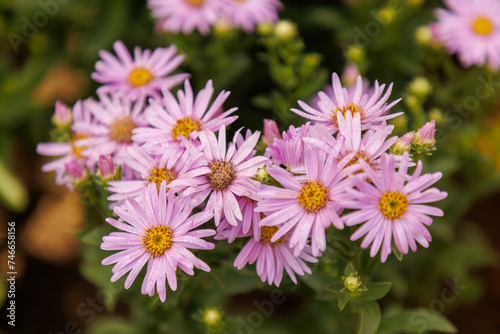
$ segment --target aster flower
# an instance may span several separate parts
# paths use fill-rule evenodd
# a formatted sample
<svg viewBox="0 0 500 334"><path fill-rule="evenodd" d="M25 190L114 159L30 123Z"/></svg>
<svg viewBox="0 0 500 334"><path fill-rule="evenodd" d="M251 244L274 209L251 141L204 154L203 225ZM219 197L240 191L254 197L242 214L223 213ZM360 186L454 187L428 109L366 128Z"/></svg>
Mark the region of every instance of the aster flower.
<svg viewBox="0 0 500 334"><path fill-rule="evenodd" d="M214 91L211 79L208 81L205 87L194 97L190 83L187 79L184 83L184 91L180 90L177 92L178 102L170 91L164 90L162 99L155 99L150 101L150 106L146 109L145 118L151 128L139 128L134 130L132 139L143 146L143 148L148 150L152 153L159 154L166 149L175 150L173 149L183 150L185 146L180 138L182 136L192 141L198 139L199 132L204 130L211 131L217 131L221 125L227 126L236 120L237 116L229 116L238 108L232 108L221 113L223 103L228 97L230 92L222 91L217 97L210 107L208 107Z"/></svg>
<svg viewBox="0 0 500 334"><path fill-rule="evenodd" d="M107 199L111 201L122 201L128 198L132 198L140 202L144 193L144 189L151 183L156 184L158 191L162 182L165 181L168 186L171 181L183 175L188 170L199 160L201 153L191 150L187 151L167 152L161 156L154 156L146 153L136 147L129 147L129 157L123 159L124 165L135 171L138 178L130 180L111 181L107 189L111 194Z"/></svg>
<svg viewBox="0 0 500 334"><path fill-rule="evenodd" d="M264 226L259 229L259 239L251 238L239 253L234 262L234 266L240 270L248 263L250 265L256 262L256 267L257 273L263 282L267 281L270 284L280 285L283 275L283 270L285 270L294 283L297 284L296 275L312 274L310 269L305 262L315 263L319 261L311 255L311 246L306 246L296 257L292 253L292 248L289 240L286 235L275 241L271 241L273 237L278 230L277 226Z"/></svg>
<svg viewBox="0 0 500 334"><path fill-rule="evenodd" d="M334 134L338 129L337 113L340 111L343 115L349 110L354 114L359 113L361 118L362 126L363 131L371 127L370 126L380 124L382 121L396 117L403 113L386 114L400 99L399 99L387 105L387 101L392 90L392 82L383 96L385 84L380 85L375 80L375 85L372 92L367 93L363 87L363 79L358 75L354 92L350 94L347 89L342 87L340 80L337 74L333 72L332 79L332 84L333 96L330 96L324 92L318 92L319 101L317 103L317 109L313 108L302 101L297 101L304 111L292 108L291 110L300 116L318 123L326 124Z"/></svg>
<svg viewBox="0 0 500 334"><path fill-rule="evenodd" d="M204 210L214 215L214 220L217 227L224 215L230 224L236 226L243 218L241 210L236 197L247 196L256 192L257 182L252 179L256 173L258 168L269 162L267 158L260 156L254 157L255 152L254 148L260 136L260 132L256 132L239 145L234 144L238 141L237 133L226 152L226 131L222 124L217 138L212 131L200 131L200 138L203 149L204 160L200 168L196 168L186 173L184 177L173 180L170 187L183 196L190 196L197 199L200 203L209 197L208 201Z"/></svg>
<svg viewBox="0 0 500 334"><path fill-rule="evenodd" d="M264 212L267 216L260 221L259 226L279 226L278 230L273 236L270 242L275 242L289 232L290 246L294 248L294 255L298 256L305 247L311 236L312 255L317 256L326 249L325 229L332 225L341 230L344 225L338 215L343 209L337 201L338 196L342 194L345 188L349 186L349 182L341 171L354 154L347 155L338 165L334 155L327 156L324 152L309 145L304 151L304 156L306 176L298 176L274 165L267 168L267 172L284 187L282 188L262 184L259 194L260 198L257 205L256 212Z"/></svg>
<svg viewBox="0 0 500 334"><path fill-rule="evenodd" d="M177 49L173 44L167 48L157 48L152 52L148 49L143 51L137 46L134 50L134 59L129 52L122 41L116 41L113 46L117 56L116 57L109 52L104 50L100 50L100 56L102 60L98 61L95 66L96 71L91 75L94 80L105 85L98 88L97 93L113 93L134 100L144 96L158 97L161 89L169 89L183 82L189 75L185 73L169 76L168 75L180 65L184 59L184 55L176 55Z"/></svg>
<svg viewBox="0 0 500 334"><path fill-rule="evenodd" d="M495 0L472 1L468 0L445 0L444 2L451 11L443 9L437 9L435 13L439 21L434 26L437 32L437 36L444 44L451 54L457 54L460 61L465 68L474 65L482 66L487 62L493 69L500 69L500 3Z"/></svg>
<svg viewBox="0 0 500 334"><path fill-rule="evenodd" d="M279 18L277 10L282 8L283 6L281 2L277 0L227 0L223 8L222 12L234 26L240 27L248 33L252 32L259 23L266 22L277 22Z"/></svg>
<svg viewBox="0 0 500 334"><path fill-rule="evenodd" d="M165 181L160 184L160 192L152 182L145 191L144 201L140 204L133 199L127 200L123 206L114 208L114 213L121 219L106 218L107 222L121 231L103 237L102 250L120 251L102 260L102 264L107 265L115 263L111 280L114 282L130 271L124 284L126 289L130 287L143 267L147 264L147 270L141 289L142 294L153 296L156 290L162 302L166 300L166 280L171 290L175 291L177 287L176 271L177 267L190 275L194 274L193 267L206 271L210 271L209 266L191 253L188 249L198 249L209 250L214 248L213 244L201 239L216 233L210 229L192 230L209 220L211 216L206 213L200 213L190 216L192 208L188 205L186 199L178 198L171 192L167 194Z"/></svg>
<svg viewBox="0 0 500 334"><path fill-rule="evenodd" d="M72 186L72 177L68 178L66 164L74 165L74 163L78 163L82 168L86 165L92 172L94 168L94 164L88 162L86 158L81 153L84 148L75 145L75 142L89 135L89 132L83 131L78 131L75 124L88 124L91 126L96 123L86 105L86 101L77 101L71 110L58 101L55 106L56 111L54 116L62 121L63 119L70 122L73 121L72 130L72 139L68 142L59 142L39 143L36 150L38 154L46 156L54 156L59 158L42 166L42 171L47 172L52 171L56 171L56 184L61 185L67 185L71 190Z"/></svg>
<svg viewBox="0 0 500 334"><path fill-rule="evenodd" d="M201 34L205 35L210 32L210 27L213 26L219 17L221 8L224 4L224 0L148 0L148 6L152 11L152 16L160 21L157 22L157 29L175 33L179 33L188 34L197 29Z"/></svg>
<svg viewBox="0 0 500 334"><path fill-rule="evenodd" d="M88 109L92 114L96 122L92 124L84 122L75 122L74 128L77 133L85 133L87 136L75 142L75 147L82 147L81 155L87 158L93 166L96 164L100 155L110 155L116 165L123 165L123 158L130 157L127 149L133 145L132 138L132 130L139 127L148 125L143 120L142 112L144 105L144 98L134 102L116 95L99 94L100 100L88 99L86 104ZM124 168L123 172L126 176L130 173Z"/></svg>
<svg viewBox="0 0 500 334"><path fill-rule="evenodd" d="M365 248L371 245L370 255L374 257L381 247L381 261L385 262L391 251L391 243L392 239L400 253L406 254L409 248L416 252L417 243L427 248L432 238L426 227L432 224L432 220L429 216L443 216L442 210L425 204L443 199L447 196L447 192L442 192L435 188L426 189L439 180L442 176L441 172L421 175L422 169L422 162L418 162L416 169L411 177L407 175L409 163L409 154L405 151L398 171L395 170L396 159L394 155L384 154L381 159L381 173L376 173L369 164L360 159L359 162L369 178L371 183L356 175L350 177L356 189L352 188L348 190L348 195L352 198L341 202L344 207L357 210L342 217L345 225L350 226L362 224L350 238L355 241L365 235L360 247Z"/></svg>
<svg viewBox="0 0 500 334"><path fill-rule="evenodd" d="M219 240L223 240L227 239L230 244L238 237L241 237L253 231L253 235L258 239L260 228L258 225L261 219L261 214L255 211L257 204L256 198L251 194L247 197L245 196L237 198L238 205L242 215L242 220L236 219L237 223L236 225L231 225L225 216L217 227L217 234L213 239Z"/></svg>
<svg viewBox="0 0 500 334"><path fill-rule="evenodd" d="M282 139L277 138L270 144L266 147L265 155L270 157L274 164L279 165L281 164L294 173L305 173L303 138L309 136L309 127L310 123L307 123L298 128L291 125L288 131L282 133Z"/></svg>

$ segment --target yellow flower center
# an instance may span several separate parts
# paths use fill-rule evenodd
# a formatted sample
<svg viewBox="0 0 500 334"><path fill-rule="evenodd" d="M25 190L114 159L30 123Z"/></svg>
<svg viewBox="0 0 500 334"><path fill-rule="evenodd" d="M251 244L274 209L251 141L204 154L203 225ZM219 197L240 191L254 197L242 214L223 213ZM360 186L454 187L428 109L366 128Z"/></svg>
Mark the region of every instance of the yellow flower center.
<svg viewBox="0 0 500 334"><path fill-rule="evenodd" d="M260 231L261 233L260 242L263 243L267 243L273 246L276 245L276 246L280 246L284 244L287 238L287 235L285 235L280 238L276 241L271 243L271 239L278 230L278 227L274 226L263 226Z"/></svg>
<svg viewBox="0 0 500 334"><path fill-rule="evenodd" d="M144 85L148 83L153 79L153 75L147 70L143 68L136 68L131 72L129 76L129 80L130 84L136 87Z"/></svg>
<svg viewBox="0 0 500 334"><path fill-rule="evenodd" d="M160 191L161 182L165 180L167 185L173 180L175 179L177 175L174 170L172 170L164 168L157 168L159 167L149 170L149 175L144 180L150 183L152 182L156 184L158 192L159 191ZM168 187L166 190L169 191Z"/></svg>
<svg viewBox="0 0 500 334"><path fill-rule="evenodd" d="M150 228L146 228L142 243L145 249L150 252L152 257L155 257L163 254L165 250L170 249L172 242L172 232L169 228L169 226L163 226L159 225L157 226L151 226Z"/></svg>
<svg viewBox="0 0 500 334"><path fill-rule="evenodd" d="M137 126L133 122L128 116L124 118L118 119L113 122L110 127L110 139L111 139L117 142L128 143L132 142L131 138L132 134L132 130Z"/></svg>
<svg viewBox="0 0 500 334"><path fill-rule="evenodd" d="M81 159L83 158L81 154L81 152L86 148L83 146L75 146L74 143L78 140L88 137L88 135L81 134L77 133L75 133L74 132L73 137L70 142L70 144L73 154L77 159Z"/></svg>
<svg viewBox="0 0 500 334"><path fill-rule="evenodd" d="M194 121L191 117L186 117L181 119L177 120L176 124L172 131L171 132L175 140L181 135L186 136L184 137L189 138L189 134L195 130L200 131L202 127L200 121L196 119Z"/></svg>
<svg viewBox="0 0 500 334"><path fill-rule="evenodd" d="M307 212L317 212L324 207L327 201L328 197L328 188L324 187L321 181L307 181L302 187L299 195L298 196L298 201Z"/></svg>
<svg viewBox="0 0 500 334"><path fill-rule="evenodd" d="M231 183L234 178L235 172L233 164L224 160L214 160L209 163L209 167L212 173L207 174L206 177L212 188L213 189L222 191L226 189Z"/></svg>
<svg viewBox="0 0 500 334"><path fill-rule="evenodd" d="M358 160L361 159L370 164L371 161L370 161L369 157L365 151L359 151L361 152L357 152L353 158L349 161L345 167L348 167L358 163ZM346 154L342 155L338 158L338 161L340 161L348 154L353 153L351 152L347 152ZM354 173L360 173L363 171L361 170L356 172Z"/></svg>
<svg viewBox="0 0 500 334"><path fill-rule="evenodd" d="M401 193L397 191L387 192L383 194L380 198L378 206L382 213L385 217L394 220L403 217L404 212L407 210L407 205L409 201L406 199L406 195Z"/></svg>
<svg viewBox="0 0 500 334"><path fill-rule="evenodd" d="M186 0L188 3L194 6L201 6L203 4L204 0Z"/></svg>
<svg viewBox="0 0 500 334"><path fill-rule="evenodd" d="M349 109L354 117L355 113L359 113L362 121L364 116L363 111L364 113L364 109L362 109L361 105L357 105L353 103L348 103L348 104L340 106L339 106L334 110L332 110L332 121L338 128L337 113L339 110L345 118L346 113Z"/></svg>
<svg viewBox="0 0 500 334"><path fill-rule="evenodd" d="M484 17L478 17L473 23L472 27L475 33L479 34L480 35L488 35L492 32L493 28L493 26L490 20Z"/></svg>

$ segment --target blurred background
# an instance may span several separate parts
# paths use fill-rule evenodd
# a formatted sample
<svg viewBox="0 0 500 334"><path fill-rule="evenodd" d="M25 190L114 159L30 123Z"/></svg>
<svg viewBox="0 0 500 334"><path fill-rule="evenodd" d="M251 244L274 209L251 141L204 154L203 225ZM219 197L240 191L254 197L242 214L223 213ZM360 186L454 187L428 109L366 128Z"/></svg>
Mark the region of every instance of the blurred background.
<svg viewBox="0 0 500 334"><path fill-rule="evenodd" d="M78 194L54 183L55 173L41 173L40 166L52 159L35 154L36 143L50 141L51 119L56 99L72 105L76 100L94 96L98 84L90 79L100 49L111 50L113 42L120 39L131 49L135 46L154 48L175 43L186 56L181 71L191 73L195 90L201 89L208 79L213 79L216 91L224 89L232 92L225 107L239 106L239 118L232 131L242 126L255 130L262 129L262 118L273 118L285 125L299 122L288 111L299 99L307 101L331 79L331 72L342 73L349 62L355 63L370 82L395 83L390 101L404 97L395 109L407 114L394 122L396 135L420 128L430 117L436 120L437 152L424 160L425 172L442 171L445 177L436 185L449 193L448 198L438 204L446 213L430 227L433 240L430 247L408 255L400 262L393 256L375 272L378 279L394 282L391 291L381 302L388 307L428 308L447 316L462 333L500 333L500 273L498 265L500 222L498 211L500 204L500 76L481 67L465 69L432 38L427 25L434 20L433 8L443 6L442 1L380 1L360 0L330 1L285 1L279 17L296 22L293 42L280 40L285 47L280 66L269 65L268 57L273 48L268 38L220 29L208 36L177 36L156 32L145 1L124 0L5 0L0 2L0 263L3 275L7 274L7 222L16 222L16 332L23 333L104 333L133 333L133 323L139 321L126 300L119 298L123 284L109 284L110 268L99 265L99 238L93 236L92 224L102 224L104 218L87 207ZM334 332L334 325L326 323L332 312L310 302L317 292L314 275L296 290L285 284L283 290L288 298L255 333L282 332L288 322L301 329L314 312L326 315L315 333ZM238 315L252 309L252 300L269 294L269 288L259 282L255 273L240 273L235 270L227 275L239 283L224 290L216 304L229 314ZM202 333L204 327L196 318L200 308L211 304L205 301L199 305L191 301L184 309L186 314L170 313L173 319L188 319L189 329L163 329L165 333ZM14 332L5 315L7 305L3 305L0 327L5 333ZM0 279L0 303L4 303L8 286L5 278ZM415 78L425 78L428 86L414 86ZM102 292L114 289L110 298L103 304ZM208 288L218 279L201 276ZM325 260L321 269L328 270L329 262ZM223 247L218 253L231 252ZM206 294L203 299L217 298ZM301 81L289 86L291 80Z"/></svg>

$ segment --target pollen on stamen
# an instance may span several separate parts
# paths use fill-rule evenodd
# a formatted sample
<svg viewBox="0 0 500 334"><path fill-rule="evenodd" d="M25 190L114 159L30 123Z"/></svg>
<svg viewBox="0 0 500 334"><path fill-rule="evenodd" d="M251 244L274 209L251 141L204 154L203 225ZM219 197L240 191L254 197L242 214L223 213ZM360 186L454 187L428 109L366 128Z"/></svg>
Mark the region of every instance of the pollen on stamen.
<svg viewBox="0 0 500 334"><path fill-rule="evenodd" d="M348 104L340 106L339 106L334 110L332 110L332 121L338 128L337 113L339 110L345 118L345 116L347 111L350 110L353 116L355 115L353 114L359 113L360 115L361 120L363 120L364 116L364 109L360 106L362 105L357 105L354 103L348 103Z"/></svg>
<svg viewBox="0 0 500 334"><path fill-rule="evenodd" d="M152 182L156 184L158 192L160 191L160 188L162 181L166 181L167 186L172 180L174 180L177 176L177 175L175 171L171 169L161 168L156 167L156 168L149 170L149 174L145 179L146 182L150 183ZM168 193L169 188L165 189Z"/></svg>
<svg viewBox="0 0 500 334"><path fill-rule="evenodd" d="M125 118L118 119L113 122L110 127L110 139L115 141L123 143L130 143L133 141L131 140L132 134L132 130L136 128L135 123L128 117L123 117Z"/></svg>
<svg viewBox="0 0 500 334"><path fill-rule="evenodd" d="M231 183L235 176L235 172L233 164L224 160L214 160L208 163L211 173L207 174L206 177L212 188L214 190L224 191Z"/></svg>
<svg viewBox="0 0 500 334"><path fill-rule="evenodd" d="M398 218L402 218L407 209L407 205L409 201L406 197L406 195L401 193L397 191L392 191L394 192L389 192L383 193L379 200L378 208L379 208L384 216L389 219L395 220Z"/></svg>
<svg viewBox="0 0 500 334"><path fill-rule="evenodd" d="M131 72L129 76L129 80L130 84L136 87L142 86L148 83L153 79L153 75L147 70L143 68L136 68Z"/></svg>
<svg viewBox="0 0 500 334"><path fill-rule="evenodd" d="M274 235L278 230L278 227L274 226L262 226L260 232L261 237L260 238L260 242L263 243L267 243L273 246L279 246L283 245L286 241L287 239L287 235L285 235L280 238L276 241L275 242L271 242L271 240Z"/></svg>
<svg viewBox="0 0 500 334"><path fill-rule="evenodd" d="M329 189L324 187L321 181L306 181L302 187L298 196L297 195L298 201L307 212L317 212L323 208L326 204L328 197L328 193Z"/></svg>
<svg viewBox="0 0 500 334"><path fill-rule="evenodd" d="M157 225L159 226L152 226L145 229L145 234L142 243L145 249L150 252L152 257L156 257L161 255L167 250L171 247L172 241L172 232L168 226Z"/></svg>
<svg viewBox="0 0 500 334"><path fill-rule="evenodd" d="M201 6L203 4L204 0L186 0L188 3L194 6Z"/></svg>
<svg viewBox="0 0 500 334"><path fill-rule="evenodd" d="M73 137L70 142L70 144L73 154L76 158L81 159L83 158L81 154L81 152L86 148L83 146L76 146L74 145L76 141L88 137L88 135L81 134L77 133L75 133L74 132Z"/></svg>
<svg viewBox="0 0 500 334"><path fill-rule="evenodd" d="M186 117L178 120L177 120L176 124L172 130L171 133L174 138L175 142L179 136L182 135L187 138L189 138L189 134L194 131L200 131L202 128L201 123L198 119L194 119L190 117Z"/></svg>

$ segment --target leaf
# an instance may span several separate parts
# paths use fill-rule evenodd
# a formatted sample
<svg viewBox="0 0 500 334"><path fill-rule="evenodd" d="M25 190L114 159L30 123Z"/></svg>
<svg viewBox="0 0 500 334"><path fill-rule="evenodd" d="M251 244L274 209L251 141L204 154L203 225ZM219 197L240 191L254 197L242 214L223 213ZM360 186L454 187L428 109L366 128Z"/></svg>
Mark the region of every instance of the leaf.
<svg viewBox="0 0 500 334"><path fill-rule="evenodd" d="M5 203L8 208L13 210L19 212L23 211L26 207L28 203L28 194L25 186L19 178L15 175L0 161L0 200Z"/></svg>
<svg viewBox="0 0 500 334"><path fill-rule="evenodd" d="M378 300L382 298L390 291L392 284L391 282L382 282L378 283L374 283L370 284L367 291L363 293L360 297L362 300L369 301L373 301Z"/></svg>
<svg viewBox="0 0 500 334"><path fill-rule="evenodd" d="M394 334L403 332L420 334L432 331L436 331L446 333L456 333L457 331L456 327L446 318L442 315L438 313L432 312L426 309L416 309L414 310L406 310L394 313L383 318L376 334Z"/></svg>
<svg viewBox="0 0 500 334"><path fill-rule="evenodd" d="M354 273L356 271L352 263L349 263L346 268L345 271L345 275L348 276L352 273Z"/></svg>
<svg viewBox="0 0 500 334"><path fill-rule="evenodd" d="M90 334L113 334L117 333L124 334L134 334L138 333L138 332L131 323L127 322L124 320L116 318L99 318L86 329L85 333Z"/></svg>
<svg viewBox="0 0 500 334"><path fill-rule="evenodd" d="M391 244L391 248L394 254L400 262L401 260L402 262L403 256L403 255L397 248L394 244Z"/></svg>
<svg viewBox="0 0 500 334"><path fill-rule="evenodd" d="M375 334L381 322L381 313L380 308L377 302L368 302L363 304L355 310L360 314L360 318L358 330L357 329L356 333L361 334Z"/></svg>
<svg viewBox="0 0 500 334"><path fill-rule="evenodd" d="M345 286L344 283L336 282L338 283L333 283L326 288L325 290L329 292L331 292L336 295L343 295L343 293L341 291L344 287Z"/></svg>
<svg viewBox="0 0 500 334"><path fill-rule="evenodd" d="M345 306L351 299L348 295L344 295L340 298L339 297L338 305L341 312L345 307Z"/></svg>

